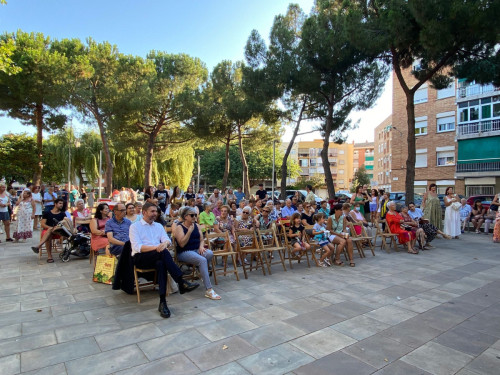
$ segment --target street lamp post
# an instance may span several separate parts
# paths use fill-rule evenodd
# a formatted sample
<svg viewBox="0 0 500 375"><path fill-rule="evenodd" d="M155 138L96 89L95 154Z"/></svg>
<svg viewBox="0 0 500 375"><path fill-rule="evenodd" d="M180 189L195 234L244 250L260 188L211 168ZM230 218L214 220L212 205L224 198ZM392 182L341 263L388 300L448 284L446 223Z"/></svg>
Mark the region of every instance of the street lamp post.
<svg viewBox="0 0 500 375"><path fill-rule="evenodd" d="M274 140L273 143L273 156L272 175L272 200L274 204L275 195L274 197L275 181L275 152L276 140Z"/></svg>

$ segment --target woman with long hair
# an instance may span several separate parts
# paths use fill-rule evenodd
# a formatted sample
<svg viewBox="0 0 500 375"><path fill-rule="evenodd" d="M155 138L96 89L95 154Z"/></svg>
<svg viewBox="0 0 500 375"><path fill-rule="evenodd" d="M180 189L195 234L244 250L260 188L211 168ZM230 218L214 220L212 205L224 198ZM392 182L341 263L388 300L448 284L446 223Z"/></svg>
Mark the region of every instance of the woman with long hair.
<svg viewBox="0 0 500 375"><path fill-rule="evenodd" d="M105 203L101 203L97 206L94 217L90 222L91 240L91 249L96 252L101 252L99 251L104 250L109 243L105 231L105 225L109 218L109 214L110 210L108 205Z"/></svg>

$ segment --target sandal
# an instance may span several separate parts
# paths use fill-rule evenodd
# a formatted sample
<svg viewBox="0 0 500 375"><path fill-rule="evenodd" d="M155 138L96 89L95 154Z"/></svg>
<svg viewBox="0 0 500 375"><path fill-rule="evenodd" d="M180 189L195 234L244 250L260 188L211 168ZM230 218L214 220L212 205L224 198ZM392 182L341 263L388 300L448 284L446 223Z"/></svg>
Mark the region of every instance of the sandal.
<svg viewBox="0 0 500 375"><path fill-rule="evenodd" d="M54 263L54 259L50 258L48 258L46 262L49 263Z"/></svg>
<svg viewBox="0 0 500 375"><path fill-rule="evenodd" d="M408 250L408 253L411 254L417 254L420 252L413 250Z"/></svg>
<svg viewBox="0 0 500 375"><path fill-rule="evenodd" d="M205 296L206 297L212 300L220 300L221 298L213 289L210 291L206 291Z"/></svg>
<svg viewBox="0 0 500 375"><path fill-rule="evenodd" d="M39 247L31 247L32 251L36 254L39 254Z"/></svg>
<svg viewBox="0 0 500 375"><path fill-rule="evenodd" d="M342 267L344 266L344 263L342 261L338 260L339 261L335 260L334 263L334 265Z"/></svg>
<svg viewBox="0 0 500 375"><path fill-rule="evenodd" d="M355 267L355 263L353 262L351 262L349 263L350 267Z"/></svg>

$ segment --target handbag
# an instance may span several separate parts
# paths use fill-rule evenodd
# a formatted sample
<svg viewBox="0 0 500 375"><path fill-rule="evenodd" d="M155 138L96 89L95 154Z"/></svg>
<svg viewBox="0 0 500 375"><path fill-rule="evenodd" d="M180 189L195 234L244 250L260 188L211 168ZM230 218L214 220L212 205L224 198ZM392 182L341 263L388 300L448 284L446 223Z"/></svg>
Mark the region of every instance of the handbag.
<svg viewBox="0 0 500 375"><path fill-rule="evenodd" d="M99 255L96 259L94 271L92 279L95 282L107 284L112 284L114 279L117 263L117 259L115 256Z"/></svg>
<svg viewBox="0 0 500 375"><path fill-rule="evenodd" d="M457 202L453 202L451 205L452 209L456 211L459 211L461 207L461 203Z"/></svg>

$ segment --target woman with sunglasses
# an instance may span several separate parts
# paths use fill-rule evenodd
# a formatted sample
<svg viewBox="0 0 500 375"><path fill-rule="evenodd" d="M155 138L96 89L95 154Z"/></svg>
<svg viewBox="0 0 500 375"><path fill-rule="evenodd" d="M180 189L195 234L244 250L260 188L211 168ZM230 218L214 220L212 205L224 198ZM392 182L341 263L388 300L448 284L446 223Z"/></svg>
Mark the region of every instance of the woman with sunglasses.
<svg viewBox="0 0 500 375"><path fill-rule="evenodd" d="M308 226L313 225L315 224L314 217L315 210L309 203L305 203L304 208L304 209L301 214L301 221L304 226Z"/></svg>
<svg viewBox="0 0 500 375"><path fill-rule="evenodd" d="M182 221L175 229L174 236L177 243L177 258L178 260L198 267L201 274L202 280L206 289L205 297L214 300L220 300L221 298L212 288L208 269L208 265L213 256L213 252L209 249L205 249L203 239L201 228L195 221L197 216L195 208L187 206L180 209L180 217Z"/></svg>

